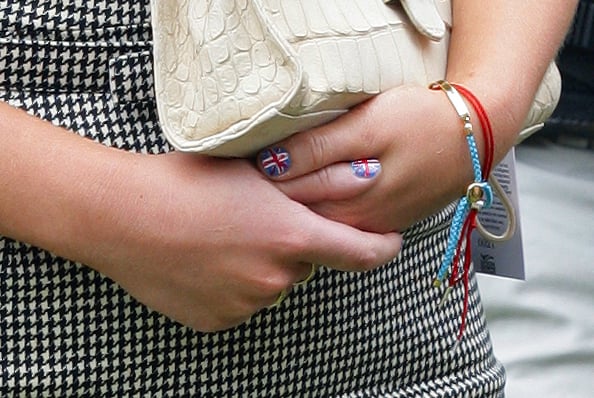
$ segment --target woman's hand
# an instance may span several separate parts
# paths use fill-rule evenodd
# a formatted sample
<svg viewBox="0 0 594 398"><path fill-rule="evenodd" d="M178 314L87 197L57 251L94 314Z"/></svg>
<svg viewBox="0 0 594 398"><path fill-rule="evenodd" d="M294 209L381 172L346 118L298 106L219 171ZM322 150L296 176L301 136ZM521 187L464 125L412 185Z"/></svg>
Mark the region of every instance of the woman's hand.
<svg viewBox="0 0 594 398"><path fill-rule="evenodd" d="M224 160L179 153L156 155L133 154L105 147L7 107L0 106L3 117L0 121L0 134L6 134L6 156L0 158L0 180L3 185L3 194L0 198L0 233L44 248L64 257L84 263L112 278L140 302L184 324L202 331L225 329L245 321L259 310L273 304L280 293L307 277L313 264L321 264L341 270L363 271L379 266L396 256L400 247L400 237L396 234L381 235L360 231L317 215L301 204L289 199L245 160Z"/></svg>
<svg viewBox="0 0 594 398"><path fill-rule="evenodd" d="M376 97L328 125L294 136L278 144L290 153L292 166L288 172L276 179L280 188L294 199L302 201L321 215L372 231L401 230L465 193L466 187L472 180L470 161L459 119L443 94L421 87L399 87ZM555 55L571 21L577 0L533 0L520 2L510 1L504 2L453 1L453 25L448 56L447 79L453 82L466 84L482 102L491 119L495 136L495 165L513 144L544 74ZM382 162L382 172L377 177L361 181L350 176L348 162L353 160L376 158ZM482 140L474 117L480 154Z"/></svg>
<svg viewBox="0 0 594 398"><path fill-rule="evenodd" d="M139 300L154 309L198 330L207 331L223 329L243 322L259 310L272 304L281 292L307 277L313 264L322 264L342 270L367 270L386 262L396 255L399 248L399 238L395 233L385 236L362 232L316 215L305 207L289 199L267 181L247 161L213 159L178 153L149 157L138 155L126 166L123 185L102 199L119 197L116 208L88 218L91 236L97 236L97 244L83 260L112 278ZM103 221L97 226L91 222L101 216ZM109 203L104 203L103 209L111 207ZM89 236L88 229L82 236Z"/></svg>
<svg viewBox="0 0 594 398"><path fill-rule="evenodd" d="M419 86L405 86L388 91L359 106L335 121L310 131L295 135L277 145L289 153L291 166L284 174L274 177L277 186L290 197L308 205L312 210L325 217L366 230L378 232L400 231L444 206L464 193L467 186L473 180L471 162L461 122L445 95ZM381 173L372 178L357 178L351 170L351 161L359 159L378 159L381 164ZM482 143L480 133L477 128L477 142Z"/></svg>

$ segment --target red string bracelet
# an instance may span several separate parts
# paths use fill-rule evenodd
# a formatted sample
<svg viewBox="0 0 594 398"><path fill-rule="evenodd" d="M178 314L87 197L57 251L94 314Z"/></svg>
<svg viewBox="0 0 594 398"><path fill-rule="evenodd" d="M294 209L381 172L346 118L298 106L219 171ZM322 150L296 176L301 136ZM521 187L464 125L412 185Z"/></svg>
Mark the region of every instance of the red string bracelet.
<svg viewBox="0 0 594 398"><path fill-rule="evenodd" d="M471 249L470 245L472 232L477 226L477 219L478 211L485 206L489 207L491 199L483 201L482 196L491 189L487 182L493 165L494 151L494 143L492 127L486 111L478 99L466 88L457 84L451 84L446 81L438 81L430 86L431 89L440 89L445 92L462 120L469 145L473 166L475 182L468 187L467 197L463 197L456 211L450 233L450 240L455 237L456 241L450 241L445 255L445 259L440 268L437 279L433 282L435 286L440 286L442 276L446 271L447 264L453 264L448 279L448 286L442 299L442 304L451 290L458 282L462 281L464 286L464 293L463 308L458 336L458 342L462 338L466 325L469 301L469 279L471 260ZM461 96L470 103L477 113L483 132L485 155L484 166L481 168L473 138L472 127L470 120L470 115L463 102ZM478 187L478 197L472 195ZM463 269L460 277L459 268ZM453 257L453 261L447 260ZM451 246L455 242L455 247Z"/></svg>
<svg viewBox="0 0 594 398"><path fill-rule="evenodd" d="M483 180L488 180L490 174L493 166L494 150L494 140L492 126L485 110L478 98L467 88L459 84L451 83L459 92L471 105L476 113L480 123L483 135L484 142L485 158L482 173ZM471 260L471 252L470 247L466 247L464 254L462 279L464 287L464 298L461 322L458 336L458 340L460 340L465 329L468 310L469 298L469 276ZM477 211L471 211L466 221L463 229L466 240L466 244L470 246L472 232L476 227ZM450 286L457 283L456 276L452 273L453 278L450 281ZM462 239L457 246L457 252L462 251Z"/></svg>
<svg viewBox="0 0 594 398"><path fill-rule="evenodd" d="M492 126L485 110L478 98L468 89L460 84L452 83L452 84L466 100L470 103L477 114L482 129L485 149L485 158L482 175L484 180L487 180L493 167L494 147L494 140Z"/></svg>

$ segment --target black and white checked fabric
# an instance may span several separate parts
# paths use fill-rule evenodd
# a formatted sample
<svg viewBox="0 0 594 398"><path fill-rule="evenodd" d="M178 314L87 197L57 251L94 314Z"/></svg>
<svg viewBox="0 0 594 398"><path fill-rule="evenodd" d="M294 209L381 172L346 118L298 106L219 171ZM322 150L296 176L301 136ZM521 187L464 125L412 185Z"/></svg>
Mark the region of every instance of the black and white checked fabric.
<svg viewBox="0 0 594 398"><path fill-rule="evenodd" d="M280 308L258 312L249 322L225 333L200 334L173 322L136 302L112 281L86 267L5 237L0 240L0 397L24 396L77 397L94 396L304 397L502 397L505 371L494 358L476 284L472 278L468 331L457 350L451 350L459 325L463 289L455 289L449 306L437 308L443 291L430 287L443 253L452 206L408 231L404 248L397 261L365 274L342 273L322 268L311 283L296 288ZM0 99L103 144L126 150L157 154L170 150L157 125L152 89L149 0L0 0Z"/></svg>

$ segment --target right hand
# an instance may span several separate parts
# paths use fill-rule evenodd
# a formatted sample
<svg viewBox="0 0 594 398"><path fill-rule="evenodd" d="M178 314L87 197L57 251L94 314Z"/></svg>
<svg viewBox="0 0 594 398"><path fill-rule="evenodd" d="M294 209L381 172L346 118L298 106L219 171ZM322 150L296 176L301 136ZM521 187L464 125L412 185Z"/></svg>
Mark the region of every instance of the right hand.
<svg viewBox="0 0 594 398"><path fill-rule="evenodd" d="M83 213L86 220L79 223L75 253L69 257L83 262L113 279L139 301L181 323L201 331L222 330L244 322L259 310L272 304L281 292L307 276L313 263L347 271L362 271L371 269L392 259L400 249L401 239L397 233L379 234L364 232L324 218L286 197L245 160L224 160L174 152L165 155L115 154L111 154L121 162L95 198L100 203L90 203Z"/></svg>

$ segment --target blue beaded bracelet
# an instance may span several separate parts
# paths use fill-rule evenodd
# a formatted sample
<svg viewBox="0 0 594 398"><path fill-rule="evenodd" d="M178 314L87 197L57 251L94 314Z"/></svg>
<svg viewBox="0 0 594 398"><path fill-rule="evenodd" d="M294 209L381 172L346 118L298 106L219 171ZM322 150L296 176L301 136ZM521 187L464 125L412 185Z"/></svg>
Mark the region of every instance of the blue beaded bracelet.
<svg viewBox="0 0 594 398"><path fill-rule="evenodd" d="M461 266L463 270L461 279L464 279L465 285L464 307L458 340L460 339L464 330L468 300L468 274L470 266L470 246L469 238L476 224L476 215L481 209L490 207L493 201L493 192L489 182L483 179L479 155L471 121L470 113L459 91L447 81L441 80L431 84L430 88L435 90L439 89L444 92L456 111L463 124L463 129L468 146L472 164L474 181L468 186L466 195L461 198L456 208L450 228L447 246L439 269L433 283L434 287L441 287L451 274L450 281L442 299L442 304L453 287L458 281L458 260L461 256L462 251L464 251L464 260ZM464 248L464 240L466 240L466 245Z"/></svg>

